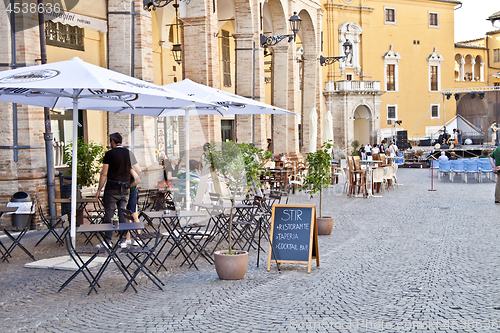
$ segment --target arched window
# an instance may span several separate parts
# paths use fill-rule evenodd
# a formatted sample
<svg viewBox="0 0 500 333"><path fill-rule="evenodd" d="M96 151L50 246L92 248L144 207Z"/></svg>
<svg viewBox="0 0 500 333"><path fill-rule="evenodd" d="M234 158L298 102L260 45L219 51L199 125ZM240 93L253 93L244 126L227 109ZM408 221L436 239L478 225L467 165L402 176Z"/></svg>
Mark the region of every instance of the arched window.
<svg viewBox="0 0 500 333"><path fill-rule="evenodd" d="M441 65L444 60L441 54L437 54L437 47L434 47L433 53L427 58L428 64L429 86L429 91L441 91Z"/></svg>
<svg viewBox="0 0 500 333"><path fill-rule="evenodd" d="M399 73L398 64L401 57L398 53L393 51L393 44L390 45L390 50L384 54L383 58L384 60L384 67L385 89L387 91L399 91Z"/></svg>

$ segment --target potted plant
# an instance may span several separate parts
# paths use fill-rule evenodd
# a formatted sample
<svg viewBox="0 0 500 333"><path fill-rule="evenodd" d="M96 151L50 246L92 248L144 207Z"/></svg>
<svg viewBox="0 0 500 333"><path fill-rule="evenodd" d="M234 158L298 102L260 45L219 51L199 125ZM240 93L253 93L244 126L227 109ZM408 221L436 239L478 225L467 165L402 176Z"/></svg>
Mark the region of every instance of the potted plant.
<svg viewBox="0 0 500 333"><path fill-rule="evenodd" d="M311 198L319 192L319 211L318 209L319 217L315 220L317 221L318 233L320 235L328 235L332 232L333 226L333 217L323 217L322 212L322 190L330 185L330 180L331 158L329 152L332 146L331 142L325 142L320 149L314 152L307 153L306 161L307 165L307 174L304 179L303 184L300 189L305 191L310 194Z"/></svg>
<svg viewBox="0 0 500 333"><path fill-rule="evenodd" d="M233 211L236 193L243 188L258 184L258 180L259 170L271 156L270 152L258 149L252 144L242 143L240 144L230 141L220 143L218 150L216 143L212 142L208 150L206 160L210 165L212 170L222 178L230 188L232 195L230 215L228 221L232 221L233 217ZM232 231L233 225L229 222L228 229L228 249L214 252L215 268L220 279L226 279L231 280L238 279L242 279L245 275L248 263L248 251L234 250L232 247Z"/></svg>
<svg viewBox="0 0 500 333"><path fill-rule="evenodd" d="M92 186L98 184L98 178L95 176L100 172L102 161L104 154L104 146L91 141L86 143L84 139L80 138L78 139L77 154L77 185L79 188ZM71 175L72 165L72 143L69 143L65 148L63 159L64 163L68 166L69 170L66 175Z"/></svg>

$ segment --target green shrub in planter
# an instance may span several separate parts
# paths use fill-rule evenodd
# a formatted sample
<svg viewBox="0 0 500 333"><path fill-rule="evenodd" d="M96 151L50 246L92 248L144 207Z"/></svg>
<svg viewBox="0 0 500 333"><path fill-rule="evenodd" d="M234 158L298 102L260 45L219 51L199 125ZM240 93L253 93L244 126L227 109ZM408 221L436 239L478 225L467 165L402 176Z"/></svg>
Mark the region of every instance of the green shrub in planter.
<svg viewBox="0 0 500 333"><path fill-rule="evenodd" d="M87 144L81 137L76 144L78 144L77 151L77 186L86 187L98 184L98 178L95 176L100 173L104 152L104 146L91 141ZM66 175L71 175L72 165L72 142L65 147L63 159L64 163L68 165L69 169Z"/></svg>
<svg viewBox="0 0 500 333"><path fill-rule="evenodd" d="M319 192L319 217L322 218L322 189L327 188L330 184L331 157L329 151L332 146L331 142L325 142L320 149L314 152L306 154L307 174L300 189L305 191L310 194L311 198Z"/></svg>

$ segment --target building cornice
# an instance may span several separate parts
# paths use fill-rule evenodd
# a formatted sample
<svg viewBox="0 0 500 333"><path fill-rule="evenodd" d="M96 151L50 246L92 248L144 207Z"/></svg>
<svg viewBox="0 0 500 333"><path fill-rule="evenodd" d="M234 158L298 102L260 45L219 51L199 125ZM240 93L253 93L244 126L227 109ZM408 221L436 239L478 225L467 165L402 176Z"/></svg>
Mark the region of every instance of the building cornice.
<svg viewBox="0 0 500 333"><path fill-rule="evenodd" d="M352 11L362 11L371 12L375 9L374 8L365 6L356 6L340 4L326 3L324 8L331 9L349 10Z"/></svg>
<svg viewBox="0 0 500 333"><path fill-rule="evenodd" d="M482 46L475 45L463 43L455 43L455 48L466 48L479 49L486 50L486 47Z"/></svg>

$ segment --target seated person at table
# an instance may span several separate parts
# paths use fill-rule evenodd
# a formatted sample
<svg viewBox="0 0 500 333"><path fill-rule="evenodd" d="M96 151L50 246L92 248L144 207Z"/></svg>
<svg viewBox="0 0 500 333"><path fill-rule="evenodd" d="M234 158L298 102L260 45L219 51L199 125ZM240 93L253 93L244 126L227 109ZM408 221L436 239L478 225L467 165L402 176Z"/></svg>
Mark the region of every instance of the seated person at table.
<svg viewBox="0 0 500 333"><path fill-rule="evenodd" d="M179 159L175 156L170 156L168 159L168 164L164 169L164 179L167 183L167 187L173 187L172 183L172 180L177 179L176 175L178 174L179 170Z"/></svg>
<svg viewBox="0 0 500 333"><path fill-rule="evenodd" d="M198 185L200 181L199 168L199 163L194 160L190 160L189 164L190 172L189 176L190 178L190 192L192 196L196 195ZM184 180L186 179L186 170L182 167L177 174L175 179L179 179L175 182L175 187L179 189L179 194L185 194L185 181L180 181L181 179Z"/></svg>

